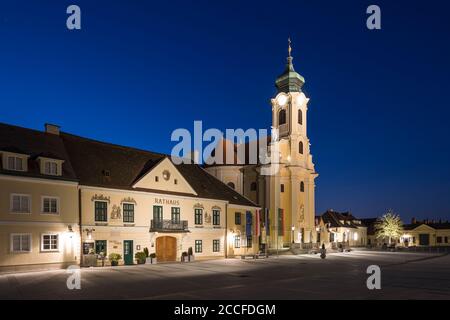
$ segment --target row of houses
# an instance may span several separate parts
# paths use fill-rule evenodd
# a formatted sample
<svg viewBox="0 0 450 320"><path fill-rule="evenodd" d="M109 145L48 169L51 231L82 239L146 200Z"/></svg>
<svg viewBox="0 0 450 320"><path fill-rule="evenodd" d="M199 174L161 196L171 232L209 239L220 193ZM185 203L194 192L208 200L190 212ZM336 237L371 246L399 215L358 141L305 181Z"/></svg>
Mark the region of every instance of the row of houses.
<svg viewBox="0 0 450 320"><path fill-rule="evenodd" d="M316 217L316 224L318 232L318 242L324 243L329 248L335 247L339 244L351 247L379 247L389 243L389 239L377 238L375 225L378 218L370 218L358 219L348 212L341 213L331 210L329 210L320 216ZM394 239L396 246L405 247L429 247L450 246L450 222L446 221L427 220L419 221L413 218L411 223L403 225L401 237Z"/></svg>
<svg viewBox="0 0 450 320"><path fill-rule="evenodd" d="M58 126L47 124L44 132L5 124L0 124L0 271L42 267L48 268L84 264L92 255L116 253L121 255L120 264L135 264L135 253L147 248L150 254L154 253L159 261L179 261L182 253L192 251L197 260L240 255L258 251L258 238L255 233L256 212L259 208L256 204L206 172L201 166L193 164L174 165L167 155L101 142L62 132Z"/></svg>

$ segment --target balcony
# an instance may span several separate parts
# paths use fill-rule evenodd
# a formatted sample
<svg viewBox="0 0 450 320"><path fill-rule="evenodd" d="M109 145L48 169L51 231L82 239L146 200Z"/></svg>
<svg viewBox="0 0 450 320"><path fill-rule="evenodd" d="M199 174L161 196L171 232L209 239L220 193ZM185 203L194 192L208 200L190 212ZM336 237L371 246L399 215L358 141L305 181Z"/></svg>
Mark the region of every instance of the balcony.
<svg viewBox="0 0 450 320"><path fill-rule="evenodd" d="M150 232L189 232L188 227L188 221L186 220L179 221L175 222L171 220L151 220Z"/></svg>

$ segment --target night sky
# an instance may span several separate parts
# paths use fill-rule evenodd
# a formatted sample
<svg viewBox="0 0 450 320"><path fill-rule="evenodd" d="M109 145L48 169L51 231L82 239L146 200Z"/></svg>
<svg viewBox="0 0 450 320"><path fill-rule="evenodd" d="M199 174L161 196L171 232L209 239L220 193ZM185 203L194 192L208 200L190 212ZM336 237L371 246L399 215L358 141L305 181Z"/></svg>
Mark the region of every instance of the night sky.
<svg viewBox="0 0 450 320"><path fill-rule="evenodd" d="M60 124L63 131L109 142L169 153L174 144L170 140L171 132L177 128L193 129L193 120L202 120L205 128L268 128L271 123L270 99L275 93L274 80L284 70L288 35L292 38L295 69L306 78L305 90L309 98L308 131L318 176L316 191L317 215L327 209L348 210L361 217L378 216L391 207L407 222L411 217L450 219L450 136L448 95L450 91L450 5L444 1L253 1L69 1L1 1L0 5L0 121L41 130L45 122ZM369 31L366 27L366 6L376 3L382 8L382 31ZM82 31L69 31L66 27L66 7L71 4L80 5L82 13Z"/></svg>

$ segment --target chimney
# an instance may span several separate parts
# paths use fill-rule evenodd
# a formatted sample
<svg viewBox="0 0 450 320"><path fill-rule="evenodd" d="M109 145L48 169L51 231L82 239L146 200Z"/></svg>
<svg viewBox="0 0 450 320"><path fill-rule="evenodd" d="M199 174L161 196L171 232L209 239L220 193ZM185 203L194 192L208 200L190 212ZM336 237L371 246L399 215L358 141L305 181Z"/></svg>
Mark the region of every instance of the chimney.
<svg viewBox="0 0 450 320"><path fill-rule="evenodd" d="M47 123L45 125L45 132L51 134L58 135L59 137L60 131L60 126Z"/></svg>
<svg viewBox="0 0 450 320"><path fill-rule="evenodd" d="M191 162L192 160L194 164L199 164L199 157L200 155L198 150L194 150L192 151L191 152Z"/></svg>

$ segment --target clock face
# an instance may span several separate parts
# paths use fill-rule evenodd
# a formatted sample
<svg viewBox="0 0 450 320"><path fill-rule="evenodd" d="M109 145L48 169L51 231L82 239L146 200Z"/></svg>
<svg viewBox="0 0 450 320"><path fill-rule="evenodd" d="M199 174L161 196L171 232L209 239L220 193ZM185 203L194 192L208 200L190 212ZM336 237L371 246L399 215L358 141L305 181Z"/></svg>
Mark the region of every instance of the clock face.
<svg viewBox="0 0 450 320"><path fill-rule="evenodd" d="M306 99L305 95L302 93L296 97L298 98L296 99L297 103L298 106L302 106L304 103Z"/></svg>
<svg viewBox="0 0 450 320"><path fill-rule="evenodd" d="M166 181L170 179L170 172L166 170L164 170L162 175L164 179L165 181L166 179Z"/></svg>
<svg viewBox="0 0 450 320"><path fill-rule="evenodd" d="M277 101L278 105L282 106L286 105L287 101L288 101L288 97L286 95L282 94L278 96Z"/></svg>

